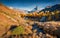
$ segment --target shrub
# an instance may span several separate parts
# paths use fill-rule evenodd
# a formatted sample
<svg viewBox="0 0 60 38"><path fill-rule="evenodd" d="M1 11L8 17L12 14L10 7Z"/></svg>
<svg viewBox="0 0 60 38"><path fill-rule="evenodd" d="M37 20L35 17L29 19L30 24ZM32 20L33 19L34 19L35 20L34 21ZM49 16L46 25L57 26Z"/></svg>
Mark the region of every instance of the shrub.
<svg viewBox="0 0 60 38"><path fill-rule="evenodd" d="M12 31L12 35L18 35L23 34L24 30L25 29L21 26L20 26L16 28Z"/></svg>

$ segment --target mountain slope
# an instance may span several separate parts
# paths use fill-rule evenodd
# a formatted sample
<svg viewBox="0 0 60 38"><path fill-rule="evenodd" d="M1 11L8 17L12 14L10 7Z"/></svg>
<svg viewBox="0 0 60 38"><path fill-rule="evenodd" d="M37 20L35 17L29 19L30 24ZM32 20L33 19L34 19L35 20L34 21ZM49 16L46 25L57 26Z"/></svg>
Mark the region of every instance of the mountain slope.
<svg viewBox="0 0 60 38"><path fill-rule="evenodd" d="M43 12L48 11L60 10L60 4L57 4L53 6L48 6L44 9L40 11L45 11Z"/></svg>
<svg viewBox="0 0 60 38"><path fill-rule="evenodd" d="M21 24L24 24L22 23L26 21L22 18L21 19L21 15L19 15L23 12L22 11L18 11L14 9L8 9L10 8L2 4L0 4L0 36L6 32L12 25L16 25L17 26Z"/></svg>

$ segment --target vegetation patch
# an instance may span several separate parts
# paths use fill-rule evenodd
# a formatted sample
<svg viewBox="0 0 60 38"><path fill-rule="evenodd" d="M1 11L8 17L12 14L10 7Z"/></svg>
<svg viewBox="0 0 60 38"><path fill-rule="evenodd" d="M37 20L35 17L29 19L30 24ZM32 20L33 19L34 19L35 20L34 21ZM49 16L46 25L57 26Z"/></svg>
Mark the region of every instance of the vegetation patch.
<svg viewBox="0 0 60 38"><path fill-rule="evenodd" d="M12 31L12 35L18 35L23 34L24 30L25 29L21 26L20 26L16 28Z"/></svg>

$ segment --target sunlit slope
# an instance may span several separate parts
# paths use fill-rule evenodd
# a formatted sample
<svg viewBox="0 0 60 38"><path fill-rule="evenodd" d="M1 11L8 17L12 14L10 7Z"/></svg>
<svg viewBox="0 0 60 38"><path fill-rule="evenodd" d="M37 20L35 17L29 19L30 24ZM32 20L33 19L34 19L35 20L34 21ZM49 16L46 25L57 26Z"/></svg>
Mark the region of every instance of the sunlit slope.
<svg viewBox="0 0 60 38"><path fill-rule="evenodd" d="M3 13L0 13L0 22L2 22L4 24L10 24L8 25L18 24L16 20L13 18Z"/></svg>
<svg viewBox="0 0 60 38"><path fill-rule="evenodd" d="M22 23L26 21L22 18L21 18L20 14L21 16L22 11L18 11L16 10L15 12L15 9L11 9L2 4L0 4L0 36L6 32L12 25L17 25L17 26L21 24L24 24Z"/></svg>
<svg viewBox="0 0 60 38"><path fill-rule="evenodd" d="M20 15L22 15L20 14L24 12L23 11L19 11L14 9L9 9L11 8L4 6L6 5L0 4L0 13L4 13L1 15L6 15L4 16L11 19L8 20L11 20L15 22L19 22L23 20Z"/></svg>

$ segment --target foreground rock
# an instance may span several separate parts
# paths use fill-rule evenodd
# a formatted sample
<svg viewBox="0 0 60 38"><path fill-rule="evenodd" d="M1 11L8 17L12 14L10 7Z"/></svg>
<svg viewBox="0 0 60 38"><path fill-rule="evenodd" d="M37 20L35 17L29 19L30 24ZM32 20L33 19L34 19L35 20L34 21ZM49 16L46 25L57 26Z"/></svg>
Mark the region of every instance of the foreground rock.
<svg viewBox="0 0 60 38"><path fill-rule="evenodd" d="M50 34L51 35L56 36L60 38L60 22L45 22L43 23L37 23L39 27L43 29L45 32L46 33Z"/></svg>

